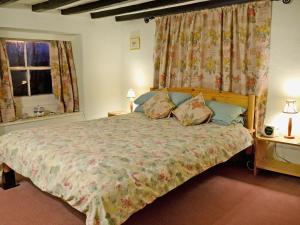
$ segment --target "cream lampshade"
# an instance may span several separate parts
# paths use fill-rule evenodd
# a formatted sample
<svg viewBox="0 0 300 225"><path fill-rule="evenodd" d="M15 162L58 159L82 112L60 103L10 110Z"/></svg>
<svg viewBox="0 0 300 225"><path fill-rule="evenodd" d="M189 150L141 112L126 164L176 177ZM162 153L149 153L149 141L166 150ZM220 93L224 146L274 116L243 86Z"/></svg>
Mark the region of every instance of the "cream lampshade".
<svg viewBox="0 0 300 225"><path fill-rule="evenodd" d="M129 89L127 93L127 98L131 99L130 100L130 112L133 112L133 100L136 96L135 91L133 89Z"/></svg>
<svg viewBox="0 0 300 225"><path fill-rule="evenodd" d="M283 113L290 114L294 114L298 113L297 109L296 102L295 100L287 100L284 108ZM288 124L288 135L285 136L285 138L291 139L295 138L295 137L291 135L292 129L292 119L290 116Z"/></svg>

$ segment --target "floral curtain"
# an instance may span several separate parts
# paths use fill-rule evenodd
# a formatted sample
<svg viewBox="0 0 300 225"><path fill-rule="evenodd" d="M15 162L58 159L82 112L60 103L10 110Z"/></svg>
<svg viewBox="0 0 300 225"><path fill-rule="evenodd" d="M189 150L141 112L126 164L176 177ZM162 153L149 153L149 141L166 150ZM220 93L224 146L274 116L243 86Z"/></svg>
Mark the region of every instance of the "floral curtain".
<svg viewBox="0 0 300 225"><path fill-rule="evenodd" d="M65 41L51 41L51 70L53 90L54 94L60 101L60 105L58 111L62 113L65 112L69 112L67 113L79 111L79 102L77 82L76 74L73 56L71 42Z"/></svg>
<svg viewBox="0 0 300 225"><path fill-rule="evenodd" d="M8 60L5 41L0 39L0 123L3 122L10 122L15 120L16 118L16 113L14 101L13 96L13 91L12 84L10 78L8 66L9 65Z"/></svg>
<svg viewBox="0 0 300 225"><path fill-rule="evenodd" d="M171 87L199 87L224 91L229 91L242 94L251 94L255 93L257 95L256 116L256 127L260 128L262 126L266 108L268 64L269 60L270 34L272 11L272 5L271 1L260 1L251 3L235 5L213 9L156 18L156 43L154 57L155 68L154 79L154 87L158 88Z"/></svg>

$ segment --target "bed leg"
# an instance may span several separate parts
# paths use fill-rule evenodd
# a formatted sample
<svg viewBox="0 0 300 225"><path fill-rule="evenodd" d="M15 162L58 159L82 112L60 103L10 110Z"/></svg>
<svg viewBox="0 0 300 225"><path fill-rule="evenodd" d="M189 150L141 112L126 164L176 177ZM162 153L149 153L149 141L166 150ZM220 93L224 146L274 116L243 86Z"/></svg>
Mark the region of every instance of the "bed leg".
<svg viewBox="0 0 300 225"><path fill-rule="evenodd" d="M16 185L15 172L13 170L8 167L9 166L4 165L2 176L2 181L3 189L5 190L16 187L17 186L19 185L17 183Z"/></svg>

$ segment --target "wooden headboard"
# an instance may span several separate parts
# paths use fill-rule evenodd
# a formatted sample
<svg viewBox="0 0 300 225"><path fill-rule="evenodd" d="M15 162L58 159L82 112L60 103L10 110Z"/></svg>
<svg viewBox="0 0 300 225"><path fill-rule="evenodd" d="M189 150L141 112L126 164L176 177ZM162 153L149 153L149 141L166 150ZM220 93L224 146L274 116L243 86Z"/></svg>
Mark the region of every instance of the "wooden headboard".
<svg viewBox="0 0 300 225"><path fill-rule="evenodd" d="M247 109L246 115L247 121L246 127L247 127L252 134L255 130L254 129L254 123L255 101L255 95L243 95L230 92L225 92L199 88L165 88L163 89L158 89L163 91L176 92L190 93L194 96L198 95L201 92L205 100L214 100L219 102L228 103L241 106ZM159 90L154 88L151 88L152 92L154 90Z"/></svg>

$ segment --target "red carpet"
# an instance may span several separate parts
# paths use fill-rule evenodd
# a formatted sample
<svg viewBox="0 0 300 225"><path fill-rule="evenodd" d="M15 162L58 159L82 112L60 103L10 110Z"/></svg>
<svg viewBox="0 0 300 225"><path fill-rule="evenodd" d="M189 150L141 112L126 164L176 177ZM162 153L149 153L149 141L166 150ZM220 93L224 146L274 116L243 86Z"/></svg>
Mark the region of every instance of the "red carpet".
<svg viewBox="0 0 300 225"><path fill-rule="evenodd" d="M224 165L213 169L204 174L200 175L156 201L131 217L124 225L300 225L300 179L293 177L272 173L264 172L255 177L250 172L245 169L230 165ZM19 187L6 191L0 190L0 225L85 225L85 216L70 207L61 201L40 191L30 183L23 181Z"/></svg>
<svg viewBox="0 0 300 225"><path fill-rule="evenodd" d="M42 192L38 189L34 187L31 183L26 182L22 182L20 186L13 189L8 190L4 191L0 191L0 202L1 206L0 211L0 224L3 225L81 225L85 224L85 216L70 207L61 201L49 195Z"/></svg>

